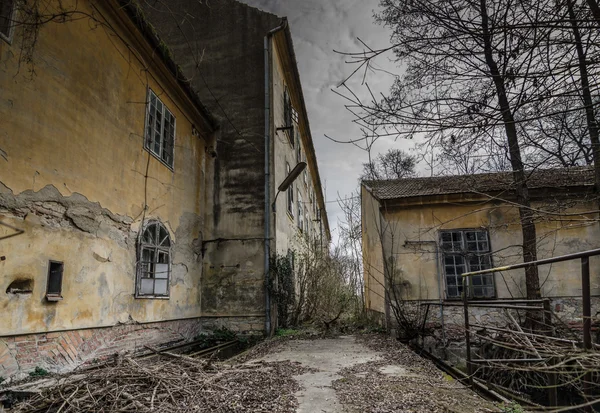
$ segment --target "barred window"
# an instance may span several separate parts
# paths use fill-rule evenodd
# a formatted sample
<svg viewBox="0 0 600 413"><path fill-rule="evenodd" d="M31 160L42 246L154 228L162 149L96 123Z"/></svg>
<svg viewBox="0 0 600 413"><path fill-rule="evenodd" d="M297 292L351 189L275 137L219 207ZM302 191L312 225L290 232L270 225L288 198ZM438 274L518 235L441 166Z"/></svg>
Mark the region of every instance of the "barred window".
<svg viewBox="0 0 600 413"><path fill-rule="evenodd" d="M146 116L145 148L170 168L173 168L174 147L176 122L174 116L152 90L148 88L148 96Z"/></svg>
<svg viewBox="0 0 600 413"><path fill-rule="evenodd" d="M139 245L139 258L137 270L137 275L136 296L141 297L169 297L169 282L171 269L170 260L170 254L171 244L169 232L159 221L151 221L145 227Z"/></svg>
<svg viewBox="0 0 600 413"><path fill-rule="evenodd" d="M443 257L444 270L446 281L446 292L448 298L460 298L463 291L461 273L484 270L492 268L490 245L487 231L477 230L453 230L440 232L440 240ZM495 290L493 273L468 277L469 296L475 298L495 298Z"/></svg>

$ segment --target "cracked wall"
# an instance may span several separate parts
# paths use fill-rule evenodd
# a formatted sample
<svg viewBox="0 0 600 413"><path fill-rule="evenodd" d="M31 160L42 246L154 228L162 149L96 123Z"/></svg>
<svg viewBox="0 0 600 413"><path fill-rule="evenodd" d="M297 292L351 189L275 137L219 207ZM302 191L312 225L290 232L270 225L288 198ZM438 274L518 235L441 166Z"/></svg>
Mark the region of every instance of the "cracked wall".
<svg viewBox="0 0 600 413"><path fill-rule="evenodd" d="M3 121L0 136L0 221L24 230L23 234L0 241L0 310L4 317L0 327L0 336L5 336L110 326L125 322L143 323L201 317L202 240L212 236L211 226L206 218L212 204L215 134L167 72L159 70L158 56L131 48L144 42L98 2L97 5L116 33L92 27L86 18L41 27L34 55L35 75L19 70L19 30L12 44L0 41L0 117ZM168 228L173 244L169 299L135 299L136 237L144 219L158 219ZM177 119L173 171L144 149L145 101L148 87L152 88ZM62 302L47 302L45 296L49 260L64 261ZM15 280L27 280L32 287L29 293L10 287ZM89 1L79 1L77 8L92 14ZM0 227L0 237L10 234L11 228Z"/></svg>
<svg viewBox="0 0 600 413"><path fill-rule="evenodd" d="M371 268L371 284L383 283L383 260L393 258L405 292L410 300L440 300L440 278L442 283L442 299L446 299L443 261L436 262L436 246L439 242L439 230L476 228L488 230L493 266L503 266L522 262L521 247L522 239L518 208L507 202L493 202L484 197L474 199L466 193L463 198L422 200L404 205L390 206L387 210L383 207L380 214L378 202L371 206L363 188L363 241L365 268ZM599 232L597 218L588 212L595 209L593 201L586 198L586 193L564 196L558 191L549 191L537 195L532 204L535 211L563 211L564 216L552 213L539 215L536 222L538 259L546 258L599 248ZM581 273L579 260L572 260L538 267L542 298L575 297L581 295ZM505 299L526 297L524 270L513 270L494 274L496 298ZM591 295L600 296L600 257L591 257ZM369 308L384 312L383 291L382 286L378 295L370 291L367 298L378 305ZM385 229L383 238L379 237L379 228Z"/></svg>

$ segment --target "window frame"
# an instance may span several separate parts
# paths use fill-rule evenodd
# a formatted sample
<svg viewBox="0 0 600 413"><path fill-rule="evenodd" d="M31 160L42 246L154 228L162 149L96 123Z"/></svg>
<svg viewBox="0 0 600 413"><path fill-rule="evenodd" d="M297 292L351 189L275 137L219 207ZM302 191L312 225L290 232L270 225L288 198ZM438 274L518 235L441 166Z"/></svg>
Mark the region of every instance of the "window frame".
<svg viewBox="0 0 600 413"><path fill-rule="evenodd" d="M144 225L139 236L137 244L136 282L135 285L135 298L144 299L170 299L170 285L172 273L172 248L173 244L170 232L164 224L158 220L149 220ZM156 277L156 264L166 264L160 261L161 254L167 256L167 277ZM149 243L144 240L145 232L151 227L156 227L158 232L154 234L157 243ZM142 279L153 279L152 293L142 293ZM166 290L165 294L156 294L156 279L161 280L166 279ZM155 258L151 261L142 261L145 250L153 252ZM149 264L149 268L153 265L153 270L144 271L144 264ZM143 277L144 273L152 273L153 277ZM166 237L160 240L162 230L166 233ZM168 239L168 246L161 245Z"/></svg>
<svg viewBox="0 0 600 413"><path fill-rule="evenodd" d="M291 98L288 89L285 85L283 98L284 102L284 127L288 137L288 140L291 146L294 147L295 141L295 131L293 119L294 119L294 110L291 102Z"/></svg>
<svg viewBox="0 0 600 413"><path fill-rule="evenodd" d="M302 152L301 139L299 131L298 131L296 135L296 163L298 163L302 162Z"/></svg>
<svg viewBox="0 0 600 413"><path fill-rule="evenodd" d="M287 190L286 197L286 208L288 216L293 220L294 218L294 187L293 182ZM291 170L291 166L287 161L286 163L286 176L290 175Z"/></svg>
<svg viewBox="0 0 600 413"><path fill-rule="evenodd" d="M444 292L447 300L453 300L462 299L462 278L457 269L460 267L464 268L464 272L469 272L484 269L489 269L493 268L493 257L488 229L476 228L462 228L458 229L439 230L439 249L441 253L442 266L444 277ZM495 276L493 272L470 277L467 280L467 286L469 298L482 299L494 299L497 295ZM475 240L469 240L467 234L470 233L475 234ZM456 288L457 295L450 295L450 288ZM475 295L474 288L480 288L482 293ZM454 274L448 274L448 267L453 267ZM480 244L485 242L487 249L480 249ZM447 266L447 258L452 258L453 263ZM451 234L450 240L443 240L447 234ZM454 278L455 285L449 283L449 278ZM485 239L480 239L478 234L485 234ZM475 244L475 249L470 248L467 244ZM460 233L460 241L453 236ZM477 258L478 264L473 264L472 259ZM491 290L492 294L486 294L486 290ZM482 259L488 262L483 264ZM450 244L448 248L444 246Z"/></svg>
<svg viewBox="0 0 600 413"><path fill-rule="evenodd" d="M144 148L160 162L172 171L174 171L175 149L175 145L177 129L177 119L173 113L149 86L147 89L147 96L145 112L144 133ZM160 153L155 152L153 146L156 146L154 138L148 134L151 127L149 124L151 113L150 115L151 100L153 96L162 106L160 133L159 135L161 139L159 146ZM173 120L173 129L171 159L171 163L169 163L163 159L163 152L165 147L164 142L164 133L166 114L167 112ZM156 132L156 130L153 126L151 131Z"/></svg>
<svg viewBox="0 0 600 413"><path fill-rule="evenodd" d="M50 260L48 262L47 280L46 285L46 290L45 297L47 301L59 301L63 299L62 293L63 291L64 267L64 261ZM52 266L57 264L60 265L60 272L58 284L59 286L59 291L57 292L54 291L52 292L49 291L51 282Z"/></svg>
<svg viewBox="0 0 600 413"><path fill-rule="evenodd" d="M297 215L298 215L297 225L300 232L304 232L304 223L305 219L304 212L304 208L302 204L303 201L300 189L298 189L297 197L298 209Z"/></svg>
<svg viewBox="0 0 600 413"><path fill-rule="evenodd" d="M11 46L13 38L14 32L14 27L12 23L16 10L17 0L4 0L9 2L10 11L7 17L9 23L7 35L0 31L0 38L6 42Z"/></svg>

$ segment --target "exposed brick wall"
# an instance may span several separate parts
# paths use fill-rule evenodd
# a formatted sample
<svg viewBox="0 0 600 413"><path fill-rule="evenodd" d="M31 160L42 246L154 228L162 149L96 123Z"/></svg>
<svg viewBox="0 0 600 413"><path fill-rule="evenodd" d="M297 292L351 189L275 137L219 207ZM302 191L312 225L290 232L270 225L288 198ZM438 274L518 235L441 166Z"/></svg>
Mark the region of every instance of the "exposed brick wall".
<svg viewBox="0 0 600 413"><path fill-rule="evenodd" d="M462 306L444 306L444 315L443 332L438 305L431 305L426 326L432 334L419 343L434 354L458 365L462 362L458 359L464 358L465 348L464 315ZM550 301L550 306L555 315L568 327L582 338L582 328L583 324L582 313L582 297L552 297ZM504 329L510 322L503 314L503 310L498 308L492 308L470 307L469 312L470 323L484 326L488 325ZM600 297L596 296L591 299L592 329L592 339L600 343ZM556 328L561 329L561 323L553 318L553 323Z"/></svg>
<svg viewBox="0 0 600 413"><path fill-rule="evenodd" d="M264 328L264 317L237 317L235 318L215 318L179 320L145 324L130 323L112 327L55 332L6 337L0 337L0 378L21 378L36 367L41 367L52 372L62 372L71 370L78 366L112 356L117 353L134 353L144 349L144 345L158 348L179 342L191 341L202 332L224 327L245 334L261 334Z"/></svg>

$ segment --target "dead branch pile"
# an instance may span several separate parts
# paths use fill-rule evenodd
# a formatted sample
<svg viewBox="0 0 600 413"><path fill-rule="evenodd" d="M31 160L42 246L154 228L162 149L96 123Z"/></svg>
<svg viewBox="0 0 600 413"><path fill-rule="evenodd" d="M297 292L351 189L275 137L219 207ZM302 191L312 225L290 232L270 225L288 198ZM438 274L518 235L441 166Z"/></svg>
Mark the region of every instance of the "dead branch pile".
<svg viewBox="0 0 600 413"><path fill-rule="evenodd" d="M559 403L564 404L587 401L596 404L600 402L600 347L596 344L589 350L584 349L579 336L565 326L558 325L561 330L549 324L541 325L547 330L543 333L525 329L514 314L505 309L504 315L506 322L501 328L489 326L470 330L471 336L479 347L474 360L477 364L475 375L501 388L523 395L542 397L549 388L559 387Z"/></svg>
<svg viewBox="0 0 600 413"><path fill-rule="evenodd" d="M206 362L183 356L177 358L161 356L150 360L123 359L87 373L68 376L60 380L58 385L15 406L15 412L157 412L294 412L298 404L293 395L298 389L298 385L291 377L295 374L301 374L302 368L297 364L289 362L259 363L230 367L211 365L208 371Z"/></svg>

